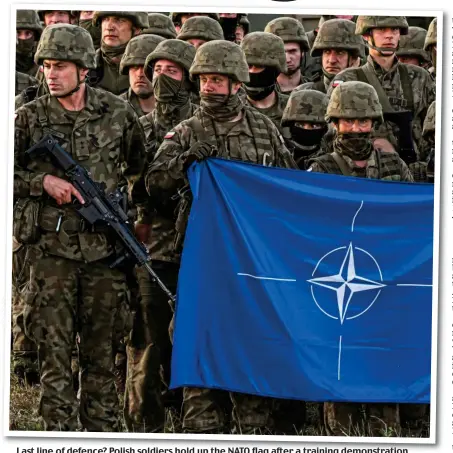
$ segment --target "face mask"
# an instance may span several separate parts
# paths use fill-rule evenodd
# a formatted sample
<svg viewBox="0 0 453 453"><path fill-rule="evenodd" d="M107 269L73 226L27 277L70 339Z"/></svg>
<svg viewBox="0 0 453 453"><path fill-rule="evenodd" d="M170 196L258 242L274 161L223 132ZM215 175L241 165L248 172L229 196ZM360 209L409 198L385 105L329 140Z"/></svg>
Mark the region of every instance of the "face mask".
<svg viewBox="0 0 453 453"><path fill-rule="evenodd" d="M101 50L104 56L109 63L113 63L111 59L117 58L121 58L125 51L127 44L127 43L117 46L113 47L108 45L102 41L101 42Z"/></svg>
<svg viewBox="0 0 453 453"><path fill-rule="evenodd" d="M37 44L34 38L30 38L25 40L21 39L18 39L18 42L16 46L16 53L22 55L20 56L32 57L34 53Z"/></svg>
<svg viewBox="0 0 453 453"><path fill-rule="evenodd" d="M250 98L257 101L264 99L270 95L275 89L276 80L279 73L276 69L267 67L260 73L249 73L250 81L249 83L244 84L244 88Z"/></svg>
<svg viewBox="0 0 453 453"><path fill-rule="evenodd" d="M91 19L86 19L82 20L79 20L79 26L83 28L89 32L93 40L94 45L97 47L100 45L101 37L101 28L99 27L94 26Z"/></svg>
<svg viewBox="0 0 453 453"><path fill-rule="evenodd" d="M335 149L341 154L347 156L355 161L365 160L369 158L373 149L371 139L371 132L362 132L360 133L338 133L335 139L334 144Z"/></svg>
<svg viewBox="0 0 453 453"><path fill-rule="evenodd" d="M237 22L237 18L221 18L220 20L220 24L222 28L224 35L225 40L232 41L233 43L236 39L235 30L236 32Z"/></svg>
<svg viewBox="0 0 453 453"><path fill-rule="evenodd" d="M313 147L317 145L319 146L322 138L325 134L327 130L326 126L320 129L304 129L294 125L290 127L290 131L292 139L300 145L305 147Z"/></svg>
<svg viewBox="0 0 453 453"><path fill-rule="evenodd" d="M167 115L183 106L188 102L190 94L183 79L182 81L176 80L164 74L158 76L153 78L153 91L156 101L157 101L156 108L160 114Z"/></svg>
<svg viewBox="0 0 453 453"><path fill-rule="evenodd" d="M200 93L200 106L206 114L219 121L230 121L238 115L243 106L241 101L238 95L210 94Z"/></svg>

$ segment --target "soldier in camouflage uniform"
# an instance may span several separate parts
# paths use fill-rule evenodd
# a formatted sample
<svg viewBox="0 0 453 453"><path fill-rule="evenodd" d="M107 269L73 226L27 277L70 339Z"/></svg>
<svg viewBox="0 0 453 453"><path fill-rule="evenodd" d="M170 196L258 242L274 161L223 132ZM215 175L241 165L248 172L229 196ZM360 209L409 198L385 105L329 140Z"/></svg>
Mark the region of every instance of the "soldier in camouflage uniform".
<svg viewBox="0 0 453 453"><path fill-rule="evenodd" d="M241 43L241 47L244 52L249 68L249 82L245 82L243 86L247 94L246 102L251 106L272 120L277 127L280 128L283 111L286 106L289 96L280 93L276 88L278 75L287 71L284 44L281 38L269 32L252 32L245 37Z"/></svg>
<svg viewBox="0 0 453 453"><path fill-rule="evenodd" d="M431 56L432 67L429 70L433 79L435 80L436 73L437 51L437 18L434 18L430 24L428 30L425 40L424 47L424 51L430 52Z"/></svg>
<svg viewBox="0 0 453 453"><path fill-rule="evenodd" d="M77 20L77 25L87 30L90 34L92 38L95 49L96 50L100 48L101 38L101 32L100 28L94 25L92 20L94 15L95 11L70 11Z"/></svg>
<svg viewBox="0 0 453 453"><path fill-rule="evenodd" d="M193 45L196 49L206 42L214 40L223 40L224 38L222 27L220 26L219 22L209 17L201 16L195 16L186 20L182 26L180 31L177 36L178 39L183 40Z"/></svg>
<svg viewBox="0 0 453 453"><path fill-rule="evenodd" d="M427 32L425 29L419 27L411 26L408 30L408 34L401 37L399 43L398 51L396 53L398 60L402 63L415 65L428 69L431 63L430 54L424 50L424 45Z"/></svg>
<svg viewBox="0 0 453 453"><path fill-rule="evenodd" d="M16 71L32 76L36 74L38 68L33 59L37 44L42 33L42 29L37 12L33 10L17 10L16 23L16 32L17 36L16 45Z"/></svg>
<svg viewBox="0 0 453 453"><path fill-rule="evenodd" d="M282 93L288 94L299 85L307 81L303 76L301 69L302 62L306 54L310 49L307 37L303 26L300 21L289 17L282 17L270 21L266 26L264 31L271 33L283 39L286 58L287 70L279 75L277 80L279 89Z"/></svg>
<svg viewBox="0 0 453 453"><path fill-rule="evenodd" d="M120 74L129 76L129 81L130 87L128 91L119 96L123 99L129 102L136 112L139 117L140 117L154 110L155 104L155 99L153 93L153 88L150 80L145 76L144 67L147 56L155 49L158 44L165 40L161 36L149 34L144 34L135 37L130 40L122 57L119 69Z"/></svg>
<svg viewBox="0 0 453 453"><path fill-rule="evenodd" d="M27 74L16 71L15 72L15 96L17 96L29 87L37 86L38 82L36 78L31 76Z"/></svg>
<svg viewBox="0 0 453 453"><path fill-rule="evenodd" d="M346 81L357 80L369 83L376 89L384 112L384 121L373 133L374 137L379 137L385 139L405 158L401 144L408 141L408 137L401 137L399 133L405 129L412 132L413 147L417 153L420 144L423 122L428 108L435 96L435 88L432 80L426 70L417 66L400 63L395 55L397 49L400 36L408 34L408 26L405 16L358 16L355 33L365 38L369 52L367 62L363 67L346 69L335 76L327 93L329 97L336 86Z"/></svg>
<svg viewBox="0 0 453 453"><path fill-rule="evenodd" d="M96 82L94 86L101 88L114 94L119 95L127 91L129 87L129 77L119 73L119 65L123 54L130 39L141 32L141 30L148 27L148 15L144 12L116 11L95 11L93 18L93 25L101 28L101 46L96 53Z"/></svg>
<svg viewBox="0 0 453 453"><path fill-rule="evenodd" d="M296 164L284 144L284 140L271 120L254 109L243 105L237 94L241 83L249 83L249 74L247 62L243 51L237 44L227 41L211 41L200 47L197 51L190 71L191 79L199 78L201 99L201 104L195 115L179 124L166 134L154 160L148 168L145 180L151 201L156 200L171 205L173 196L186 185L186 170L192 162L212 156L216 156L267 165L296 168ZM184 400L182 408L183 428L186 432L203 433L223 432L227 429L223 409L218 400L225 392L199 388L184 388ZM249 395L231 393L235 431L239 433L252 433L261 428L272 427L271 399ZM188 204L184 202L181 206L176 229L179 236L183 237L186 224L180 220L186 218Z"/></svg>
<svg viewBox="0 0 453 453"><path fill-rule="evenodd" d="M206 16L218 21L220 20L219 14L215 13L199 13L175 12L171 12L169 16L173 23L175 27L177 33L179 33L186 20L190 18L190 17L199 16Z"/></svg>
<svg viewBox="0 0 453 453"><path fill-rule="evenodd" d="M166 39L172 39L176 38L177 34L174 24L168 16L160 13L148 13L148 20L149 24L148 28L144 29L141 33L148 34L152 34L160 36Z"/></svg>
<svg viewBox="0 0 453 453"><path fill-rule="evenodd" d="M327 131L327 125L325 118L327 103L327 96L319 91L306 89L308 90L293 91L284 110L282 120L282 127L288 127L290 132L291 139L287 141L288 146L292 152L295 160L301 170L307 170L309 160L322 152L322 140Z"/></svg>
<svg viewBox="0 0 453 453"><path fill-rule="evenodd" d="M56 24L70 24L74 18L72 11L66 10L38 10L39 19L43 22L45 27Z"/></svg>
<svg viewBox="0 0 453 453"><path fill-rule="evenodd" d="M364 46L362 37L355 35L355 26L354 22L344 19L332 19L324 22L320 27L311 51L311 56L321 58L323 78L315 82L309 82L302 85L299 89L306 89L317 90L326 94L332 80L336 74L349 67L357 66L360 53Z"/></svg>
<svg viewBox="0 0 453 453"><path fill-rule="evenodd" d="M327 106L326 121L330 122L337 132L333 146L333 152L314 158L308 171L385 180L412 182L413 177L404 161L400 158L396 152L381 151L373 146L371 131L376 122L382 121L382 108L376 90L369 84L358 81L350 81L342 83L334 90ZM362 403L341 403L325 402L324 407L324 421L327 432L331 435L348 435L355 426L362 424ZM374 436L382 435L382 431L387 428L398 429L400 421L398 404L374 403L363 405L371 431Z"/></svg>
<svg viewBox="0 0 453 453"><path fill-rule="evenodd" d="M239 44L241 43L245 35L247 35L250 31L250 23L248 19L248 14L244 13L219 13L220 18L219 21L223 31L224 39Z"/></svg>
<svg viewBox="0 0 453 453"><path fill-rule="evenodd" d="M74 210L72 197L83 203L80 193L64 177L62 171L56 168L48 157L30 160L24 155L27 149L50 133L75 160L89 171L95 181L105 183L108 193L128 181L131 194L136 202L144 199L139 188L134 189L134 183L141 176L144 157L143 134L135 114L128 104L110 93L94 89L84 83L89 68L95 67L95 52L91 37L82 27L66 24L57 24L46 28L43 33L34 60L43 65L50 93L16 110L15 133L15 166L14 195L16 200L14 232L19 241L30 244L30 281L25 293L24 321L26 332L37 344L41 379L41 397L39 409L46 430L77 431L78 418L86 431L114 431L118 430L117 403L113 370L113 341L118 312L128 313L128 293L124 273L109 266L114 257L114 245L105 227L89 227ZM78 401L73 390L71 367L71 353L76 333L79 339L80 385ZM140 219L142 215L141 206L137 204ZM25 208L19 211L18 203Z"/></svg>

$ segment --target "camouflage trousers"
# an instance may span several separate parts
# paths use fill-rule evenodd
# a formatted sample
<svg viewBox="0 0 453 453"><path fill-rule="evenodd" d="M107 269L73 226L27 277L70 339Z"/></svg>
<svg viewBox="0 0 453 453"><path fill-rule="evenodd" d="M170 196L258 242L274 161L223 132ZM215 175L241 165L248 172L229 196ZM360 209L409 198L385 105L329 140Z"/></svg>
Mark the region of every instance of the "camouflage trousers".
<svg viewBox="0 0 453 453"><path fill-rule="evenodd" d="M25 334L23 318L24 302L23 294L29 279L28 247L13 241L14 245L12 267L12 343L13 365L14 372L22 377L26 377L27 373L38 373L37 360L37 351L35 343L28 338Z"/></svg>
<svg viewBox="0 0 453 453"><path fill-rule="evenodd" d="M127 347L127 358L128 362L124 410L124 417L128 430L134 432L150 432L163 431L165 420L165 405L172 396L178 399L177 394L168 390L170 379L171 357L172 346L168 332L169 324L172 318L172 311L168 302L168 298L156 283L152 281L147 271L142 268L137 268L137 277L139 288L139 302L136 307L131 335ZM171 292L175 293L179 268L177 264L154 261L153 268Z"/></svg>
<svg viewBox="0 0 453 453"><path fill-rule="evenodd" d="M117 414L118 401L115 389L113 367L113 339L117 312L128 303L127 287L124 274L100 262L83 263L59 257L45 255L35 247L36 256L32 259L30 286L26 293L24 319L26 333L37 343L40 372L41 390L39 413L47 430L75 431L78 427L78 416L85 431L118 431L119 426ZM78 401L73 388L71 362L71 355L76 335L78 334L79 374L80 384Z"/></svg>

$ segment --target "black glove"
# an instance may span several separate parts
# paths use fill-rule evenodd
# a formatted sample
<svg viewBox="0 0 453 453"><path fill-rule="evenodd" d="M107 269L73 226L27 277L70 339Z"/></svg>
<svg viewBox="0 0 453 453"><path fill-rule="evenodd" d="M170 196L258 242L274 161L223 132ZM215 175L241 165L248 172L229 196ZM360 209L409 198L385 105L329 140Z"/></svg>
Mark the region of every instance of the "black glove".
<svg viewBox="0 0 453 453"><path fill-rule="evenodd" d="M189 150L184 153L184 171L187 171L191 164L196 161L200 162L205 159L209 157L214 157L217 155L217 151L216 147L205 142L198 142L192 146Z"/></svg>

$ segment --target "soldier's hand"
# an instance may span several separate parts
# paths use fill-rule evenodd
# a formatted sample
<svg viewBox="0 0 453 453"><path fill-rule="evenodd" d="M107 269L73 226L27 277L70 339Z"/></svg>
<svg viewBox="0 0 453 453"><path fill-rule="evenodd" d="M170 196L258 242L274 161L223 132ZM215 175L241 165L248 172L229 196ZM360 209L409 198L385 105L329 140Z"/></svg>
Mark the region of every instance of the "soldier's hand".
<svg viewBox="0 0 453 453"><path fill-rule="evenodd" d="M135 225L135 235L137 239L141 242L146 244L148 242L151 232L151 225L147 224L142 224L138 223L136 224Z"/></svg>
<svg viewBox="0 0 453 453"><path fill-rule="evenodd" d="M75 196L80 203L85 204L84 200L79 192L72 184L65 180L55 176L51 175L46 175L43 179L43 188L50 196L56 200L59 205L70 203L72 202L72 196Z"/></svg>
<svg viewBox="0 0 453 453"><path fill-rule="evenodd" d="M184 168L187 170L194 161L200 162L205 159L209 157L213 157L217 155L217 150L214 146L209 144L205 142L197 142L186 152Z"/></svg>

